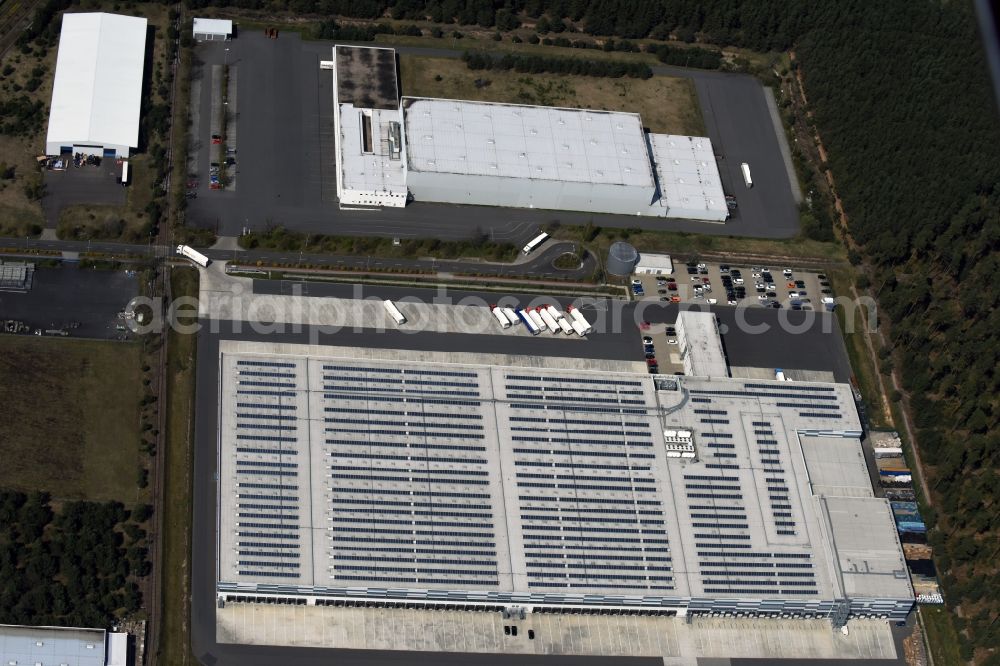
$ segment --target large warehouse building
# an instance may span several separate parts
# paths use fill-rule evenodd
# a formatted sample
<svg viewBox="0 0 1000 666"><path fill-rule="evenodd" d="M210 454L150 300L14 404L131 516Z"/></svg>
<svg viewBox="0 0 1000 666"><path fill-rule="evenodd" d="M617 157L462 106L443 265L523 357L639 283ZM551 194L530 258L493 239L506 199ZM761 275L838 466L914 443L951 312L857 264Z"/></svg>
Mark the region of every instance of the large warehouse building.
<svg viewBox="0 0 1000 666"><path fill-rule="evenodd" d="M640 363L224 342L219 347L218 596L225 601L278 601L309 604L381 604L494 610L515 605L539 612L631 610L679 615L720 613L830 618L837 627L851 617L905 618L915 602L887 500L874 497L859 439L861 429L850 386L836 384L649 376Z"/></svg>
<svg viewBox="0 0 1000 666"><path fill-rule="evenodd" d="M128 157L130 150L139 146L139 124L147 29L147 19L106 13L67 13L63 17L53 88L46 144L46 154L53 155L76 152L114 157Z"/></svg>
<svg viewBox="0 0 1000 666"><path fill-rule="evenodd" d="M321 65L334 72L334 121L337 140L337 189L341 205L405 206L408 200L693 219L721 222L728 218L728 210L712 145L708 138L646 133L639 114L594 110L398 96L394 50L390 49L335 45L332 60Z"/></svg>

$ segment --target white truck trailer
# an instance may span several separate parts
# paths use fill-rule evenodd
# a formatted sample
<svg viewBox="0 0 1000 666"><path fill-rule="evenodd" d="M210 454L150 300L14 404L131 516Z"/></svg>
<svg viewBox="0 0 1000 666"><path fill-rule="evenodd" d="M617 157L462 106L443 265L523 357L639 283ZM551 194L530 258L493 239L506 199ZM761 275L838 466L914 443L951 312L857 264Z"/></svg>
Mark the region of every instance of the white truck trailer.
<svg viewBox="0 0 1000 666"><path fill-rule="evenodd" d="M563 313L551 305L547 305L545 309L556 322L564 334L571 335L573 332L572 327L563 314Z"/></svg>
<svg viewBox="0 0 1000 666"><path fill-rule="evenodd" d="M523 249L523 254L526 255L530 254L531 252L543 243L549 238L549 234L543 232L541 233L526 244Z"/></svg>
<svg viewBox="0 0 1000 666"><path fill-rule="evenodd" d="M512 326L516 326L520 320L517 312L512 308L504 307L502 310L505 315L510 322Z"/></svg>
<svg viewBox="0 0 1000 666"><path fill-rule="evenodd" d="M536 310L547 328L553 333L560 333L561 329L556 321L546 309L539 307Z"/></svg>
<svg viewBox="0 0 1000 666"><path fill-rule="evenodd" d="M206 256L190 247L185 245L178 245L176 248L176 253L185 257L193 261L197 264L203 267L207 267L211 260Z"/></svg>
<svg viewBox="0 0 1000 666"><path fill-rule="evenodd" d="M406 318L392 301L387 299L383 303L386 310L396 323L398 325L405 324L407 320Z"/></svg>
<svg viewBox="0 0 1000 666"><path fill-rule="evenodd" d="M586 330L587 335L592 332L592 327L588 321L580 311L579 309L572 306L568 306L567 311L574 320L582 325Z"/></svg>
<svg viewBox="0 0 1000 666"><path fill-rule="evenodd" d="M740 164L742 173L745 183L747 189L753 188L753 182L751 177L750 168L748 163L744 162Z"/></svg>
<svg viewBox="0 0 1000 666"><path fill-rule="evenodd" d="M547 329L547 325L541 317L536 307L525 311L538 328L539 331Z"/></svg>
<svg viewBox="0 0 1000 666"><path fill-rule="evenodd" d="M589 331L588 332L588 327L584 326L579 320L574 319L570 324L573 330L581 337L585 337Z"/></svg>
<svg viewBox="0 0 1000 666"><path fill-rule="evenodd" d="M540 333L540 329L526 311L519 309L516 314L524 324L531 334L536 335Z"/></svg>
<svg viewBox="0 0 1000 666"><path fill-rule="evenodd" d="M503 329L506 329L510 327L511 323L501 308L494 304L490 306L491 312Z"/></svg>

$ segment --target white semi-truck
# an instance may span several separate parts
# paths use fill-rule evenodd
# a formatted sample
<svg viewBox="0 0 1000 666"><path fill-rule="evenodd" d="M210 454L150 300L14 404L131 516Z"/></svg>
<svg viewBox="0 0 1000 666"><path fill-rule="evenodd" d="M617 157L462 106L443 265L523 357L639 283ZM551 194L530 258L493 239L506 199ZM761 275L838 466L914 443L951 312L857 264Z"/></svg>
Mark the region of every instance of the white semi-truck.
<svg viewBox="0 0 1000 666"><path fill-rule="evenodd" d="M186 245L178 245L176 248L176 253L193 261L197 264L203 267L207 267L210 263L210 259L201 253Z"/></svg>
<svg viewBox="0 0 1000 666"><path fill-rule="evenodd" d="M549 312L545 309L540 307L535 309L550 332L555 333L561 332L561 329Z"/></svg>
<svg viewBox="0 0 1000 666"><path fill-rule="evenodd" d="M545 309L565 334L570 335L573 333L572 327L561 312L552 305L546 305Z"/></svg>
<svg viewBox="0 0 1000 666"><path fill-rule="evenodd" d="M524 324L531 334L535 335L539 334L540 330L538 326L529 315L529 313L523 310L519 309L516 314Z"/></svg>
<svg viewBox="0 0 1000 666"><path fill-rule="evenodd" d="M579 320L574 319L570 324L573 330L581 337L585 337L589 331L588 327L584 326Z"/></svg>
<svg viewBox="0 0 1000 666"><path fill-rule="evenodd" d="M507 307L503 307L502 310L504 314L513 326L516 326L520 320L518 313L514 309Z"/></svg>
<svg viewBox="0 0 1000 666"><path fill-rule="evenodd" d="M579 309L572 306L568 306L567 311L573 319L584 327L587 335L592 332L592 327L588 321L580 311Z"/></svg>
<svg viewBox="0 0 1000 666"><path fill-rule="evenodd" d="M490 305L491 312L503 329L510 328L511 322L507 317L503 310L496 305Z"/></svg>
<svg viewBox="0 0 1000 666"><path fill-rule="evenodd" d="M539 331L547 329L547 326L537 310L537 308L532 308L525 311L534 323L539 330Z"/></svg>
<svg viewBox="0 0 1000 666"><path fill-rule="evenodd" d="M383 302L385 308L397 325L401 325L406 323L407 319L393 302L393 301L387 299Z"/></svg>
<svg viewBox="0 0 1000 666"><path fill-rule="evenodd" d="M747 189L753 188L753 182L751 176L749 164L744 161L741 165L741 169L742 173Z"/></svg>

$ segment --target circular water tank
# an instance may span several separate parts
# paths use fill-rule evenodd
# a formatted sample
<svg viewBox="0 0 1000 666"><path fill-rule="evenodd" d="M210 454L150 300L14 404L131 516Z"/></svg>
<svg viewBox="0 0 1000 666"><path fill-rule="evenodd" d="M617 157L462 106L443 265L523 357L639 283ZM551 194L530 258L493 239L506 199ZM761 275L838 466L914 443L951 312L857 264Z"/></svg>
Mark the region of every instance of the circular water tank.
<svg viewBox="0 0 1000 666"><path fill-rule="evenodd" d="M615 276L624 277L631 274L638 260L639 255L636 249L628 243L620 241L613 243L609 249L607 268L608 273Z"/></svg>

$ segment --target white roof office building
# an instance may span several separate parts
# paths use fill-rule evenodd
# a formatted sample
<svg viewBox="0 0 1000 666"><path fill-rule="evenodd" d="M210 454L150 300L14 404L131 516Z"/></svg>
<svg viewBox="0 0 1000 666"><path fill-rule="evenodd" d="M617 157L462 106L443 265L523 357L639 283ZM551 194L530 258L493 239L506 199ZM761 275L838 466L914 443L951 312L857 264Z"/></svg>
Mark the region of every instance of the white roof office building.
<svg viewBox="0 0 1000 666"><path fill-rule="evenodd" d="M220 346L218 596L228 602L286 601L324 605L377 604L492 609L516 603L535 611L630 609L655 613L733 613L830 617L839 624L852 615L904 618L913 606L913 594L887 500L874 498L860 443L861 429L850 388L845 385L648 376L639 363L222 342ZM673 456L672 436L684 431L687 457Z"/></svg>
<svg viewBox="0 0 1000 666"><path fill-rule="evenodd" d="M128 157L130 150L138 147L140 111L147 30L147 19L106 13L68 13L63 15L46 142L46 153L53 156L73 151L110 157Z"/></svg>
<svg viewBox="0 0 1000 666"><path fill-rule="evenodd" d="M403 156L404 140L399 103L394 49L338 45L333 48L333 60L321 66L333 71L333 90L334 128L337 139L335 156L338 200L342 207L404 207L408 200L405 165Z"/></svg>

